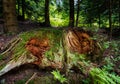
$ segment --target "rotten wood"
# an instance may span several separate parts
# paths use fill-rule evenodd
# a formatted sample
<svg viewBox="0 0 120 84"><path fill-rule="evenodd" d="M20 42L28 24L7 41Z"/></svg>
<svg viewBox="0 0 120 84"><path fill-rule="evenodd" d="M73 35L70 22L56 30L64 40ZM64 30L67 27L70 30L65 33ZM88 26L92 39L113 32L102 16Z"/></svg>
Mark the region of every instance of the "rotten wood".
<svg viewBox="0 0 120 84"><path fill-rule="evenodd" d="M34 36L33 32L28 32L24 34L22 34L29 37L27 41L25 40L26 38L21 37L22 35L19 35L19 37L15 39L14 39L8 44L9 46L5 47L8 49L2 53L0 55L2 55L6 56L5 53L10 52L11 52L12 50L13 54L9 62L3 65L0 65L0 67L2 67L0 71L0 76L4 75L6 73L12 69L28 63L35 64L41 68L51 67L51 68L68 71L74 66L76 66L80 68L80 66L82 66L80 62L81 61L80 56L84 55L83 54L87 55L91 54L94 55L94 51L95 52L99 50L95 41L91 39L91 37L87 32L83 30L71 29L65 30L47 29L42 29L38 31L34 31L35 35ZM21 43L23 41L25 41L25 44L21 44L23 45L21 49L21 50L25 50L21 53L17 55L19 56L14 56L16 53L14 51L17 50L17 45ZM33 34L30 36L28 35ZM18 53L21 52L20 50Z"/></svg>

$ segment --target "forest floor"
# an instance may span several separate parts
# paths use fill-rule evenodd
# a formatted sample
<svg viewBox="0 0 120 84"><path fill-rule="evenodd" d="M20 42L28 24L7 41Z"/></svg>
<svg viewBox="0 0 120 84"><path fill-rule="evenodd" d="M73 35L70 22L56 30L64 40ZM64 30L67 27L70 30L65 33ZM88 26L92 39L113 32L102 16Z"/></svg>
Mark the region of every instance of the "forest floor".
<svg viewBox="0 0 120 84"><path fill-rule="evenodd" d="M29 79L33 76L35 77L33 78L40 76L45 76L49 74L49 75L52 73L48 72L46 74L45 70L39 70L37 66L33 65L29 64L31 65L29 65L26 67L25 65L20 67L16 69L11 71L3 76L2 79L0 76L0 84L2 83L11 84L25 84L23 83L28 81L29 83ZM19 28L20 32L29 31L29 30L41 28L40 25L41 24L30 22L31 21L26 21L24 22L19 22ZM9 35L8 33L8 35L1 33L4 31L2 30L3 24L0 24L0 51L1 53L4 47L11 39L15 37L15 35ZM104 33L108 31L101 29L103 30L99 30L99 34L106 34L104 35L108 36L108 33L105 33L107 34ZM114 35L114 38L112 39L117 39L118 41L118 37L116 38L115 38L116 36L120 36L119 34L120 34L120 33L116 33L112 34ZM106 53L111 51L109 50L109 48ZM116 32L120 31L118 30L116 30ZM37 81L36 84L38 84ZM75 83L77 84L77 82Z"/></svg>
<svg viewBox="0 0 120 84"><path fill-rule="evenodd" d="M41 71L40 73L40 71L37 67L37 66L30 64L29 66L28 64L26 68L26 66L22 66L16 69L11 71L3 76L2 75L2 79L0 76L0 84L2 83L3 84L25 84L23 83L27 82L28 79L35 74L36 74L35 77L38 76L46 75L45 71ZM26 22L19 22L19 29L20 33L22 32L29 31L35 29L41 28L39 24L38 23L34 23L29 21L24 21ZM3 24L0 24L0 52L4 51L3 50L5 45L12 39L17 35L15 35L3 34Z"/></svg>
<svg viewBox="0 0 120 84"><path fill-rule="evenodd" d="M0 84L26 84L24 83L29 84L29 81L30 80L35 79L35 80L34 84L35 84L39 84L41 81L41 84L51 84L50 80L48 80L48 76L49 77L51 77L52 76L51 71L52 70L45 71L47 70L40 70L37 66L32 64L27 64L29 65L24 65L18 68L16 68L13 70L12 70L6 74L4 76L0 77ZM27 31L33 30L36 29L42 28L44 27L40 27L44 25L37 23L29 21L25 21L23 22L19 22L19 32L20 30L19 34L20 33ZM15 37L18 35L4 34L3 33L3 24L0 24L0 53L2 52L6 44ZM48 81L48 83L46 81L47 79ZM43 78L42 79L42 80L39 79ZM30 78L33 77L32 79ZM30 83L31 84L32 84L34 83ZM58 82L57 84L59 84Z"/></svg>

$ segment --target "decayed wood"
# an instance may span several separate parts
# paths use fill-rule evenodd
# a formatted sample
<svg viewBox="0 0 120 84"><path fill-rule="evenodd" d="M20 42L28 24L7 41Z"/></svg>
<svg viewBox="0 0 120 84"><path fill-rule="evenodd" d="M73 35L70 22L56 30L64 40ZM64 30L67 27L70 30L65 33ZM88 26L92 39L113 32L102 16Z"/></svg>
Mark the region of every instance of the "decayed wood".
<svg viewBox="0 0 120 84"><path fill-rule="evenodd" d="M11 70L24 64L31 63L35 61L36 60L38 59L34 57L35 56L29 55L29 59L27 55L26 56L26 51L16 60L14 59L8 62L4 68L0 71L0 76Z"/></svg>
<svg viewBox="0 0 120 84"><path fill-rule="evenodd" d="M6 45L3 50L5 50L4 52L1 53L1 55L4 55L7 53L11 50L12 50L13 47L22 39L16 37L9 42ZM6 49L6 50L5 50Z"/></svg>
<svg viewBox="0 0 120 84"><path fill-rule="evenodd" d="M54 30L56 29L49 30L51 29L46 30L42 29L44 30L35 31L34 33L35 33L38 35L30 36L26 42L23 47L23 50L25 50L23 53L16 57L14 55L16 53L13 53L12 59L6 64L2 67L1 71L0 72L0 76L6 73L12 69L13 69L27 63L32 63L37 65L41 68L51 67L51 68L63 70L62 69L70 70L69 69L73 67L71 66L77 65L75 66L79 67L83 65L80 65L80 61L79 56L80 58L81 54L89 54L95 52L96 49L93 48L95 48L95 44L88 33L82 30L75 30L77 29L71 30L65 30L67 31L61 30ZM25 38L19 37L21 39L17 39L12 42L6 51L2 53L2 55L6 55L3 53L7 53L10 50L14 50L12 51L16 50L12 48L16 48L16 43L18 44L23 41L24 41ZM26 35L28 34L29 35L27 32ZM21 41L18 40L22 39L21 40ZM2 66L4 65L0 65L1 66ZM31 33L30 31L29 33Z"/></svg>
<svg viewBox="0 0 120 84"><path fill-rule="evenodd" d="M38 64L42 62L41 61L43 57L42 53L43 55L45 52L45 51L49 50L50 46L49 44L49 40L45 38L46 39L32 38L27 42L26 47L26 49L32 53L32 54L38 58L38 61L34 64Z"/></svg>

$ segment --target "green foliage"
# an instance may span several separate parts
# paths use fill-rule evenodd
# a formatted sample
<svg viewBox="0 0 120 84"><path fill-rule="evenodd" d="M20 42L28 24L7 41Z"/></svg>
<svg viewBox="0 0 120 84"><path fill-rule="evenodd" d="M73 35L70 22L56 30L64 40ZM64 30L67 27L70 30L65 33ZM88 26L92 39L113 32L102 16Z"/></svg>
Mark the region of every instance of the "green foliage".
<svg viewBox="0 0 120 84"><path fill-rule="evenodd" d="M16 81L15 84L25 84L26 80L27 79L21 79L23 80Z"/></svg>
<svg viewBox="0 0 120 84"><path fill-rule="evenodd" d="M55 17L51 17L51 25L56 27L60 26L58 27L67 26L68 24L68 20L69 22L68 18L61 18Z"/></svg>
<svg viewBox="0 0 120 84"><path fill-rule="evenodd" d="M50 50L48 50L45 54L45 55L49 60L53 60L58 59L54 57L59 57L60 54L61 56L63 52L62 49L62 42L61 44L62 40L62 33L63 31L55 29L49 28L43 28L45 29L40 28L42 29L32 31L26 32L20 34L19 37L21 39L19 43L15 46L14 55L15 58L17 58L23 54L23 53L27 53L25 47L26 43L28 42L30 38L35 37L42 39L42 38L46 38L46 37L50 40L49 44L50 42L50 48L51 46ZM59 53L59 55L57 54L55 53Z"/></svg>
<svg viewBox="0 0 120 84"><path fill-rule="evenodd" d="M112 72L110 71L114 72L114 70L115 67L116 65L119 70L120 68L119 64L115 64L118 63L119 63L120 59L120 53L119 55L120 51L119 53L120 48L119 44L120 42L118 41L111 41L110 44L111 50L110 50L112 53L112 55L105 58L105 62L107 63L103 66L104 69L110 72ZM109 54L109 53L108 52L108 54Z"/></svg>
<svg viewBox="0 0 120 84"><path fill-rule="evenodd" d="M103 66L103 69L109 72L113 71L114 67L114 65L113 61L108 57L106 58L105 59L106 64Z"/></svg>
<svg viewBox="0 0 120 84"><path fill-rule="evenodd" d="M67 26L69 21L69 19L68 15L64 10L64 8L58 7L56 2L53 1L51 2L55 4L50 5L50 21L52 26L57 26L55 27L62 26ZM60 10L60 11L57 10L61 9Z"/></svg>
<svg viewBox="0 0 120 84"><path fill-rule="evenodd" d="M89 77L87 78L86 78L82 80L83 84L90 84L90 80L91 81Z"/></svg>
<svg viewBox="0 0 120 84"><path fill-rule="evenodd" d="M103 51L104 50L110 47L110 42L108 41L104 42L102 44Z"/></svg>
<svg viewBox="0 0 120 84"><path fill-rule="evenodd" d="M109 10L108 6L109 0L108 1L102 0L84 0L82 1L82 0L80 1L80 5L79 24L77 25L82 26L80 25L85 26L92 26L99 27L99 23L100 21L100 26L103 27L109 27L109 20L108 18L109 14ZM68 25L69 11L69 0L50 0L50 8L49 6L50 12L50 21L53 27L54 26L64 26ZM40 22L44 22L45 18L44 19L45 5L45 0L25 0L25 4L24 2L25 8L25 18L28 19ZM113 1L112 4L112 8L111 10L113 11L112 16L112 22L113 22L115 26L119 26L119 0L117 1ZM77 0L73 0L75 1L74 9L75 7L75 16L76 14L77 5ZM20 7L20 13L22 13L22 9L21 6ZM0 7L0 9L2 9L1 5ZM2 13L2 10L0 10L1 11ZM1 4L1 0L0 3ZM23 3L19 4L22 5L21 4ZM0 14L1 16L1 13Z"/></svg>
<svg viewBox="0 0 120 84"><path fill-rule="evenodd" d="M90 72L90 74L93 84L120 84L120 79L119 81L120 77L114 74L111 74L104 70L97 68L92 68Z"/></svg>
<svg viewBox="0 0 120 84"><path fill-rule="evenodd" d="M25 84L28 79L26 78L21 80L15 81L15 83L13 84ZM34 81L32 80L27 84L34 84Z"/></svg>
<svg viewBox="0 0 120 84"><path fill-rule="evenodd" d="M0 54L0 60L2 60L4 56Z"/></svg>
<svg viewBox="0 0 120 84"><path fill-rule="evenodd" d="M120 56L119 54L120 50L119 52L120 48L120 44L119 46L120 42L119 40L117 41L111 41L111 44L110 44L112 48L113 50L114 48L115 55L119 55Z"/></svg>
<svg viewBox="0 0 120 84"><path fill-rule="evenodd" d="M87 64L86 55L85 54L81 54L75 53L76 54L72 54L70 58L71 59L71 63L72 61L75 66L76 64L77 66L78 62L83 62L86 66ZM85 62L85 60L86 60L86 61Z"/></svg>
<svg viewBox="0 0 120 84"><path fill-rule="evenodd" d="M55 80L57 80L61 83L63 83L67 82L67 78L64 77L66 76L59 74L61 73L57 70L55 70L51 72L53 75Z"/></svg>
<svg viewBox="0 0 120 84"><path fill-rule="evenodd" d="M5 64L1 64L3 65L0 65L0 70L2 70L5 66Z"/></svg>

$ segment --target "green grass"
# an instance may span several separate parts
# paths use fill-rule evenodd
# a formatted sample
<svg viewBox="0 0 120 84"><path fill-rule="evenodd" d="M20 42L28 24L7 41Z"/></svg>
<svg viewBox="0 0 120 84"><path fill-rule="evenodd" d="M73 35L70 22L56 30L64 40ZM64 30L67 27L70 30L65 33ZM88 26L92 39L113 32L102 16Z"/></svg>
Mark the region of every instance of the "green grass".
<svg viewBox="0 0 120 84"><path fill-rule="evenodd" d="M35 37L42 39L43 38L48 38L50 41L50 46L51 48L49 52L50 54L53 50L54 52L58 47L59 49L60 43L60 37L62 40L62 31L60 30L49 28L43 28L43 29L28 31L30 32L24 32L19 35L19 36L21 39L21 41L15 46L14 53L14 57L17 58L23 54L21 53L24 53L26 51L25 46L27 42L28 42L30 38Z"/></svg>

